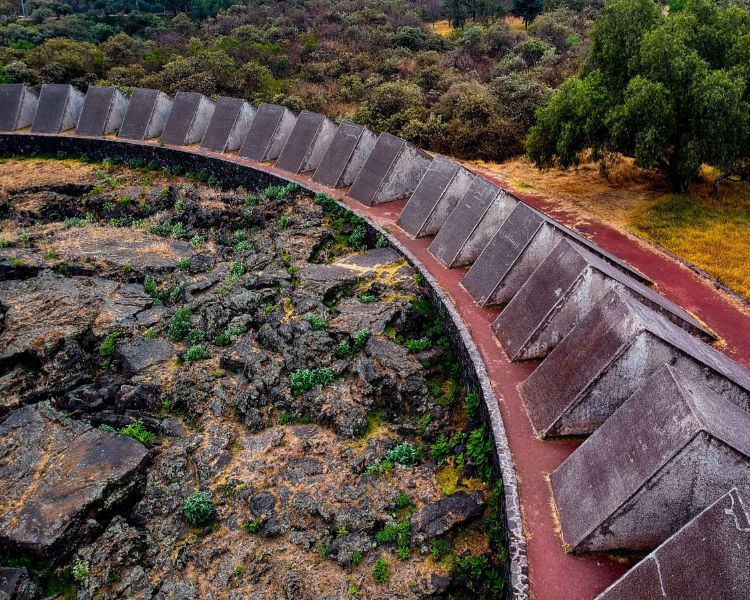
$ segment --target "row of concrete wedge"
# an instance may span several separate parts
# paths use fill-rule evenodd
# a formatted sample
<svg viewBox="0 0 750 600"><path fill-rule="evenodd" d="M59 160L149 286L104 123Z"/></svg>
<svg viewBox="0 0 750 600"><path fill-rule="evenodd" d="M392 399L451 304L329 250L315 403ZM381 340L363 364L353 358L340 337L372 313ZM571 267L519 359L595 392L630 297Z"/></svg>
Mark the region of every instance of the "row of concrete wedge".
<svg viewBox="0 0 750 600"><path fill-rule="evenodd" d="M539 212L485 178L442 156L433 157L392 134L376 135L360 126L304 111L298 115L281 106L265 104L255 107L241 99L221 97L215 102L196 92L179 92L173 99L156 90L135 89L129 97L114 88L91 86L85 95L70 85L44 85L38 90L14 84L0 86L0 131L15 131L30 127L31 133L56 134L70 130L80 136L108 136L141 141L157 138L169 146L197 145L211 152L237 152L240 157L259 162L274 161L276 167L294 174L311 172L313 181L331 188L348 187L348 195L365 206L406 199L397 224L412 237L433 237L428 250L447 268L469 267L462 284L480 306L504 305L491 328L510 360L544 359L521 386L522 399L538 436L545 438L574 435L589 437L549 478L565 545L569 552L654 551L598 598L750 598L750 372L711 346L716 335L693 316L655 291L647 277L576 233Z"/></svg>

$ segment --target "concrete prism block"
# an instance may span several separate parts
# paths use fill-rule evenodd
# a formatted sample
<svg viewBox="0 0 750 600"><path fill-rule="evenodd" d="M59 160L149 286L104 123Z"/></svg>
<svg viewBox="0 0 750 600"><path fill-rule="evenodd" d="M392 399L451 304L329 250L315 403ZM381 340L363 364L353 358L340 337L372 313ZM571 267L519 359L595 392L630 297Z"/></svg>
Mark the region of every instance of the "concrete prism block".
<svg viewBox="0 0 750 600"><path fill-rule="evenodd" d="M202 140L214 111L214 103L200 93L190 92L178 92L175 97L160 140L166 144L180 146L193 144Z"/></svg>
<svg viewBox="0 0 750 600"><path fill-rule="evenodd" d="M595 600L649 600L654 599L677 600L734 600L748 597L750 590L750 497L734 488L700 513L600 595Z"/></svg>
<svg viewBox="0 0 750 600"><path fill-rule="evenodd" d="M59 133L76 127L84 101L84 95L78 90L69 84L43 84L40 93L31 128L32 133Z"/></svg>
<svg viewBox="0 0 750 600"><path fill-rule="evenodd" d="M348 195L366 206L370 206L409 197L413 192L433 159L420 149L391 134L384 133L379 136L377 141L349 190Z"/></svg>
<svg viewBox="0 0 750 600"><path fill-rule="evenodd" d="M441 228L430 245L429 251L448 268L463 266L472 263L479 255L499 227L515 207L518 201L499 187L483 177L477 176Z"/></svg>
<svg viewBox="0 0 750 600"><path fill-rule="evenodd" d="M76 131L76 135L93 136L100 136L112 133L121 127L128 104L128 98L114 87L92 86L87 90L81 114Z"/></svg>
<svg viewBox="0 0 750 600"><path fill-rule="evenodd" d="M292 112L283 106L268 104L261 104L258 109L251 124L247 135L239 151L240 156L258 162L273 160L278 158L294 127L297 118Z"/></svg>
<svg viewBox="0 0 750 600"><path fill-rule="evenodd" d="M247 135L256 112L256 109L243 99L227 97L219 97L201 143L201 148L218 152L238 150Z"/></svg>
<svg viewBox="0 0 750 600"><path fill-rule="evenodd" d="M469 188L476 176L469 171L453 161L439 155L434 158L427 171L422 178L401 213L397 223L402 229L416 238L433 235L438 232L460 200Z"/></svg>
<svg viewBox="0 0 750 600"><path fill-rule="evenodd" d="M307 111L302 111L298 117L295 125L276 163L276 167L296 174L316 170L331 144L338 128L334 122L322 115Z"/></svg>
<svg viewBox="0 0 750 600"><path fill-rule="evenodd" d="M37 106L38 98L37 94L22 84L0 84L0 131L13 131L27 127L32 123Z"/></svg>
<svg viewBox="0 0 750 600"><path fill-rule="evenodd" d="M167 96L158 90L143 88L136 88L132 94L118 137L134 140L145 140L161 135L171 110L172 100Z"/></svg>
<svg viewBox="0 0 750 600"><path fill-rule="evenodd" d="M333 188L350 186L359 174L367 158L376 144L377 136L364 127L350 123L344 122L339 125L333 140L312 177L313 181Z"/></svg>
<svg viewBox="0 0 750 600"><path fill-rule="evenodd" d="M508 303L534 271L549 254L561 239L573 240L615 268L644 283L650 282L645 276L619 259L524 203L518 203L476 260L462 282L464 287L481 306Z"/></svg>
<svg viewBox="0 0 750 600"><path fill-rule="evenodd" d="M493 323L492 329L510 359L515 360L538 358L546 355L556 346L601 297L613 289L636 299L657 311L676 324L692 334L710 341L714 338L699 322L680 307L646 286L625 275L578 245L563 238L529 278Z"/></svg>
<svg viewBox="0 0 750 600"><path fill-rule="evenodd" d="M750 372L723 354L692 336L643 304L615 291L611 291L594 306L591 310L521 385L520 390L523 401L535 430L542 436L584 435L595 431L644 381L665 364L670 364L745 411L750 411Z"/></svg>
<svg viewBox="0 0 750 600"><path fill-rule="evenodd" d="M655 374L551 474L550 480L565 545L571 551L649 550L655 547L735 486L746 494L750 489L750 415L677 370L665 366Z"/></svg>

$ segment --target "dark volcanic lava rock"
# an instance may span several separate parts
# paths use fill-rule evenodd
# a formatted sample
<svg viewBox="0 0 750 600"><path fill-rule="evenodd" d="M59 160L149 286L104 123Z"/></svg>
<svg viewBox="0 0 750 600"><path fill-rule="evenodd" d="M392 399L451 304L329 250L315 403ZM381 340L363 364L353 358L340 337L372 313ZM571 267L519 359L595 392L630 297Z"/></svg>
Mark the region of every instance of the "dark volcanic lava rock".
<svg viewBox="0 0 750 600"><path fill-rule="evenodd" d="M0 543L59 561L63 560L70 550L97 532L101 525L95 520L127 502L136 485L136 475L146 463L149 451L134 439L92 428L86 424L69 419L45 404L14 410L0 426L0 453L3 457L0 470Z"/></svg>
<svg viewBox="0 0 750 600"><path fill-rule="evenodd" d="M33 600L38 597L38 590L29 578L28 573L26 568L0 568L0 600Z"/></svg>
<svg viewBox="0 0 750 600"><path fill-rule="evenodd" d="M484 494L480 491L469 493L461 491L457 492L438 502L429 505L413 516L411 528L413 533L423 538L430 538L439 536L458 526L481 516L484 512L485 502Z"/></svg>

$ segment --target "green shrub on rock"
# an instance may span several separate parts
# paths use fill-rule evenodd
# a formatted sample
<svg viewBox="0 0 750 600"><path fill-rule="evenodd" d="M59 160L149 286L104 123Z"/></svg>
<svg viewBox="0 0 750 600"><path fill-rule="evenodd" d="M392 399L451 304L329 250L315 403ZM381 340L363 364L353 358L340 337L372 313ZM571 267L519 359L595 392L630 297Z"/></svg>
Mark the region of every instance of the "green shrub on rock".
<svg viewBox="0 0 750 600"><path fill-rule="evenodd" d="M182 513L193 526L201 526L210 523L214 517L214 510L210 493L206 491L199 491L194 493L185 500Z"/></svg>

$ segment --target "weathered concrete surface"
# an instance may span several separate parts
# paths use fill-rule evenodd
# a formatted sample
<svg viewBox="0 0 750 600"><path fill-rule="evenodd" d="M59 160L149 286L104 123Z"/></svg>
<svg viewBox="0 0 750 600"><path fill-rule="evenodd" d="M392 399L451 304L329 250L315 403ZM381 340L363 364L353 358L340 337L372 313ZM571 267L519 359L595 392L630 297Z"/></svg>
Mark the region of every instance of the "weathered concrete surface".
<svg viewBox="0 0 750 600"><path fill-rule="evenodd" d="M143 140L159 136L163 131L172 106L172 100L167 96L158 90L143 88L136 88L132 93L119 134L121 138L136 140Z"/></svg>
<svg viewBox="0 0 750 600"><path fill-rule="evenodd" d="M748 597L750 590L750 498L735 488L721 497L668 539L595 600L646 600L663 598L667 600L734 600Z"/></svg>
<svg viewBox="0 0 750 600"><path fill-rule="evenodd" d="M214 103L200 93L190 92L178 92L174 99L172 107L160 138L164 143L174 145L190 145L202 140L214 111Z"/></svg>
<svg viewBox="0 0 750 600"><path fill-rule="evenodd" d="M397 223L403 230L417 238L436 234L445 222L452 211L469 188L475 177L472 173L453 161L438 155L433 160L400 214Z"/></svg>
<svg viewBox="0 0 750 600"><path fill-rule="evenodd" d="M537 433L544 436L589 434L599 428L644 381L665 364L670 364L745 411L750 411L750 372L721 353L692 336L643 304L612 290L601 299L535 371L525 380L520 389L525 407Z"/></svg>
<svg viewBox="0 0 750 600"><path fill-rule="evenodd" d="M293 129L276 163L277 167L296 174L316 170L331 144L338 128L334 122L322 115L307 111L302 111L298 117Z"/></svg>
<svg viewBox="0 0 750 600"><path fill-rule="evenodd" d="M32 124L31 131L35 133L58 133L76 127L84 101L84 95L78 90L69 84L43 84L41 89Z"/></svg>
<svg viewBox="0 0 750 600"><path fill-rule="evenodd" d="M121 127L129 100L123 93L113 87L92 86L87 90L83 106L76 130L76 135L99 136L113 133Z"/></svg>
<svg viewBox="0 0 750 600"><path fill-rule="evenodd" d="M31 125L36 110L38 99L38 95L22 84L0 84L0 131L13 131L24 128Z"/></svg>
<svg viewBox="0 0 750 600"><path fill-rule="evenodd" d="M662 314L667 318L690 333L709 341L713 337L697 320L682 309L654 291L624 274L572 242L563 238L529 278L499 316L493 324L493 330L511 360L531 359L544 356L556 346L601 297L613 289L636 299Z"/></svg>
<svg viewBox="0 0 750 600"><path fill-rule="evenodd" d="M474 261L487 244L497 229L512 211L517 202L512 196L494 184L481 177L476 177L467 191L453 210L432 242L429 249L432 254L447 267L451 268L467 265Z"/></svg>
<svg viewBox="0 0 750 600"><path fill-rule="evenodd" d="M370 206L405 198L411 195L428 169L432 159L428 154L397 137L384 132L379 137L375 145L350 188L348 195L366 206Z"/></svg>
<svg viewBox="0 0 750 600"><path fill-rule="evenodd" d="M201 142L201 148L219 152L225 152L239 149L249 130L256 111L257 110L243 99L222 96L218 99L205 133Z"/></svg>
<svg viewBox="0 0 750 600"><path fill-rule="evenodd" d="M278 158L295 125L296 117L291 111L282 106L270 104L260 104L251 124L247 135L239 151L239 156L259 162L274 160Z"/></svg>
<svg viewBox="0 0 750 600"><path fill-rule="evenodd" d="M643 550L654 548L731 488L736 487L747 493L750 489L750 415L684 374L670 367L664 367L656 373L565 461L550 477L564 543L573 551Z"/></svg>
<svg viewBox="0 0 750 600"><path fill-rule="evenodd" d="M352 123L342 122L338 127L332 142L322 159L312 178L314 182L333 188L350 186L359 174L367 158L376 144L377 136L363 127Z"/></svg>
<svg viewBox="0 0 750 600"><path fill-rule="evenodd" d="M96 522L97 517L104 517L127 499L135 484L135 476L145 463L148 453L145 447L130 437L98 430L82 422L69 419L45 403L34 406L26 406L12 412L0 426L0 451L3 457L0 467L0 480L3 493L0 497L0 544L54 560L62 560L79 543L98 531L102 525Z"/></svg>
<svg viewBox="0 0 750 600"><path fill-rule="evenodd" d="M519 202L472 265L463 282L464 287L480 305L505 304L510 301L562 238L574 241L617 269L644 283L651 283L645 276L616 257L522 202Z"/></svg>

